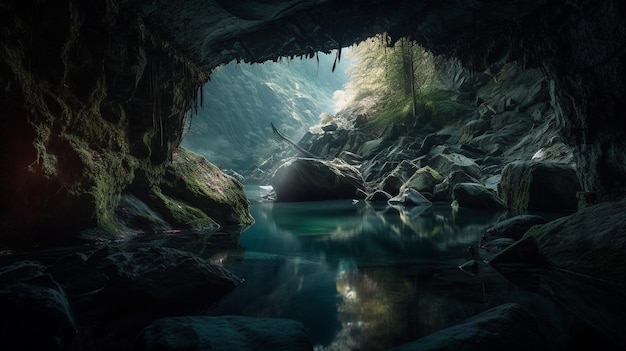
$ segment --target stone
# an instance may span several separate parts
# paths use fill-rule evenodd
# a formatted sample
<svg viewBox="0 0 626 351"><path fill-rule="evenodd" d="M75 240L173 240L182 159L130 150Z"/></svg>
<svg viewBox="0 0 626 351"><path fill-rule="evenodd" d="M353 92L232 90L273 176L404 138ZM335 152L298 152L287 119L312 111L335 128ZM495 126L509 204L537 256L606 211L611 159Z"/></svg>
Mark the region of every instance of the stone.
<svg viewBox="0 0 626 351"><path fill-rule="evenodd" d="M619 201L603 203L582 209L570 215L547 223L543 225L537 225L530 228L522 240L535 240L538 252L550 266L595 279L616 282L620 284L626 284L626 270L623 265L626 260L626 218L624 214L626 210L626 198ZM513 255L509 249L500 253L499 257L493 258L501 261L506 258L510 260Z"/></svg>
<svg viewBox="0 0 626 351"><path fill-rule="evenodd" d="M107 298L107 303L111 304L111 309L115 310L114 305L124 309L150 310L158 306L162 309L187 307L194 304L209 305L218 301L226 295L239 284L243 281L227 270L190 253L171 248L161 247L141 247L131 251L126 251L116 248L106 247L95 252L87 261L98 268L109 280L103 291L102 296ZM128 310L118 311L127 314Z"/></svg>
<svg viewBox="0 0 626 351"><path fill-rule="evenodd" d="M528 230L535 225L540 224L544 224L547 222L543 217L535 215L519 215L500 222L485 230L485 236L488 238L495 238L506 237L515 240L520 240Z"/></svg>
<svg viewBox="0 0 626 351"><path fill-rule="evenodd" d="M154 351L160 350L183 351L205 350L222 351L236 350L241 351L259 351L263 350L272 351L312 351L313 348L303 324L293 320L274 318L258 318L239 316L222 316L218 317L194 316L184 316L159 319L151 323L140 333L135 344L135 350Z"/></svg>
<svg viewBox="0 0 626 351"><path fill-rule="evenodd" d="M458 267L460 270L473 276L479 275L478 274L480 270L480 265L479 261L475 260L471 260L464 263Z"/></svg>
<svg viewBox="0 0 626 351"><path fill-rule="evenodd" d="M343 151L339 154L338 158L342 160L351 165L355 165L359 164L363 161L362 157L358 155L348 151Z"/></svg>
<svg viewBox="0 0 626 351"><path fill-rule="evenodd" d="M455 171L446 177L445 177L443 181L435 186L433 195L436 200L447 201L452 200L452 193L455 185L461 183L479 183L479 181L462 171Z"/></svg>
<svg viewBox="0 0 626 351"><path fill-rule="evenodd" d="M518 304L509 303L492 308L451 327L439 331L410 343L390 349L393 351L399 351L418 350L422 351L447 350L469 351L500 350L520 351L543 350L550 350L549 346L546 340L533 317Z"/></svg>
<svg viewBox="0 0 626 351"><path fill-rule="evenodd" d="M76 327L71 306L64 291L51 275L42 271L43 267L38 262L28 261L20 261L11 265L0 268L0 327L0 337L3 343L3 349L59 350L67 348L76 335Z"/></svg>
<svg viewBox="0 0 626 351"><path fill-rule="evenodd" d="M398 194L403 184L407 182L418 168L419 167L412 162L407 160L403 160L399 165L395 167L393 171L383 179L379 185L379 188L384 191L391 194Z"/></svg>
<svg viewBox="0 0 626 351"><path fill-rule="evenodd" d="M376 190L376 191L368 195L366 199L365 200L369 202L386 202L393 197L388 193L382 190Z"/></svg>
<svg viewBox="0 0 626 351"><path fill-rule="evenodd" d="M307 158L292 158L283 163L273 174L271 182L277 196L277 201L289 202L300 201L310 201L332 199L353 199L359 190L365 190L364 182L359 171L354 167L338 159L330 161Z"/></svg>
<svg viewBox="0 0 626 351"><path fill-rule="evenodd" d="M440 175L447 176L456 171L461 171L476 179L480 179L482 176L481 168L471 159L458 153L451 152L444 154L438 154L428 160L425 164L436 170Z"/></svg>
<svg viewBox="0 0 626 351"><path fill-rule="evenodd" d="M433 193L436 185L442 182L444 179L440 174L429 166L426 166L419 169L401 186L400 191L402 191L407 188L412 188L416 190L421 193Z"/></svg>
<svg viewBox="0 0 626 351"><path fill-rule="evenodd" d="M453 198L456 203L460 207L484 209L502 209L506 208L505 204L502 201L495 193L481 184L475 183L459 183L454 186L453 191Z"/></svg>
<svg viewBox="0 0 626 351"><path fill-rule="evenodd" d="M578 205L577 192L581 191L581 186L574 168L564 164L529 161L516 161L508 164L503 170L501 180L498 186L498 195L508 207L518 211L572 211L577 209Z"/></svg>
<svg viewBox="0 0 626 351"><path fill-rule="evenodd" d="M428 206L432 205L431 201L429 200L417 191L413 189L409 188L406 189L400 194L388 200L388 204L394 206L424 206L428 207Z"/></svg>
<svg viewBox="0 0 626 351"><path fill-rule="evenodd" d="M338 128L337 124L333 123L331 124L325 125L320 128L325 132L327 132L336 131Z"/></svg>

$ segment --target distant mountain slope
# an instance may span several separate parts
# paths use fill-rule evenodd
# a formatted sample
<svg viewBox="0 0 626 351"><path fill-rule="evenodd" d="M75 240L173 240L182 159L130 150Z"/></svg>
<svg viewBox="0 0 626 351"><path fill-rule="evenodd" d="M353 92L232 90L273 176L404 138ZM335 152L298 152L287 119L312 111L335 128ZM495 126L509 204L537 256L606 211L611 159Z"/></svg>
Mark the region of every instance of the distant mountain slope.
<svg viewBox="0 0 626 351"><path fill-rule="evenodd" d="M347 63L342 60L341 65L332 72L334 54L327 55L319 54L319 61L315 58L306 60L296 59L283 61L279 63L249 64L239 64L232 62L213 71L211 79L204 87L204 102L197 115L193 115L191 125L182 145L205 156L210 161L225 168L243 171L258 164L260 159L265 158L276 150L277 144L273 139L270 122L274 123L278 128L291 138L298 140L311 126L319 122L319 115L323 112L334 112L333 92L343 88L347 78L344 71Z"/></svg>

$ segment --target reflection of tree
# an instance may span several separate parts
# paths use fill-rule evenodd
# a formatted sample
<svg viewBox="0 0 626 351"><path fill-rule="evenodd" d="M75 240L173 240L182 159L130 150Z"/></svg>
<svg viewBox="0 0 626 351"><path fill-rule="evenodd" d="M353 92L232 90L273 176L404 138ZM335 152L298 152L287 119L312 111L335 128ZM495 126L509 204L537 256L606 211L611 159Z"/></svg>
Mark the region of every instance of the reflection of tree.
<svg viewBox="0 0 626 351"><path fill-rule="evenodd" d="M415 295L415 288L408 280L401 277L389 274L384 268L363 268L357 269L353 266L346 269L340 264L336 281L337 291L343 299L337 308L342 328L333 344L326 349L330 350L337 349L382 350L400 342L405 341L408 335L408 307Z"/></svg>

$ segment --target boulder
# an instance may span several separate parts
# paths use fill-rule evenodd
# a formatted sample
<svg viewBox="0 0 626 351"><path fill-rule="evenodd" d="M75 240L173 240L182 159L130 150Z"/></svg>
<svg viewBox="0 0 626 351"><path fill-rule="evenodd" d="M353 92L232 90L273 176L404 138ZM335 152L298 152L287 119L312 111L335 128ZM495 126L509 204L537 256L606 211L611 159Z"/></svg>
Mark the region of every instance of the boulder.
<svg viewBox="0 0 626 351"><path fill-rule="evenodd" d="M400 191L401 192L408 188L412 188L416 190L421 193L427 192L428 193L434 193L435 186L443 181L444 178L435 170L428 166L426 166L419 169L401 186Z"/></svg>
<svg viewBox="0 0 626 351"><path fill-rule="evenodd" d="M443 181L435 186L433 195L436 200L448 201L452 199L452 193L455 185L461 183L479 183L478 180L470 176L462 171L455 171L445 177Z"/></svg>
<svg viewBox="0 0 626 351"><path fill-rule="evenodd" d="M446 350L469 351L500 350L519 351L542 350L548 350L549 346L546 340L533 317L518 304L508 303L496 307L481 313L458 324L412 342L392 349L394 351L418 350L423 351Z"/></svg>
<svg viewBox="0 0 626 351"><path fill-rule="evenodd" d="M104 288L102 296L107 298L106 303L110 304L113 311L118 305L121 313L128 313L128 310L151 310L158 306L165 309L186 307L200 301L202 305L208 305L218 301L239 284L242 280L223 268L207 261L190 253L171 248L159 247L143 247L130 251L109 247L104 247L93 254L88 261L106 275L109 281Z"/></svg>
<svg viewBox="0 0 626 351"><path fill-rule="evenodd" d="M426 164L439 172L439 174L446 176L455 171L461 171L476 179L480 179L482 176L481 168L474 161L467 157L457 153L452 152L446 153L438 154L430 158L426 163Z"/></svg>
<svg viewBox="0 0 626 351"><path fill-rule="evenodd" d="M517 161L509 164L503 169L501 180L498 186L498 194L509 208L520 211L569 211L576 210L578 206L577 192L581 191L581 186L574 168L566 164L529 161Z"/></svg>
<svg viewBox="0 0 626 351"><path fill-rule="evenodd" d="M341 152L338 157L340 159L351 165L356 165L360 164L363 160L364 159L360 156L351 152L347 151L341 151Z"/></svg>
<svg viewBox="0 0 626 351"><path fill-rule="evenodd" d="M413 189L409 188L406 189L400 194L388 200L388 204L394 206L425 206L427 207L433 204L429 200L417 191Z"/></svg>
<svg viewBox="0 0 626 351"><path fill-rule="evenodd" d="M293 202L298 201L310 201L332 199L353 199L359 190L365 190L364 182L359 171L354 167L339 159L330 161L308 158L292 158L283 163L273 174L271 182L277 196L277 201Z"/></svg>
<svg viewBox="0 0 626 351"><path fill-rule="evenodd" d="M407 160L403 160L391 173L382 180L379 186L381 190L391 194L398 194L400 191L400 189L411 177L418 169L418 166L412 162Z"/></svg>
<svg viewBox="0 0 626 351"><path fill-rule="evenodd" d="M500 198L492 191L481 184L473 183L459 183L454 186L453 191L453 198L459 207L489 209L502 209L506 207Z"/></svg>
<svg viewBox="0 0 626 351"><path fill-rule="evenodd" d="M3 350L56 350L65 349L76 335L76 328L71 307L64 291L51 275L43 272L43 266L37 262L29 261L21 261L8 266L0 268L0 337L3 343Z"/></svg>
<svg viewBox="0 0 626 351"><path fill-rule="evenodd" d="M515 240L521 239L526 232L533 226L539 224L545 224L546 220L542 217L535 215L519 215L497 223L485 231L485 237L491 239L505 237Z"/></svg>
<svg viewBox="0 0 626 351"><path fill-rule="evenodd" d="M547 223L543 225L536 225L529 229L525 236L513 246L502 252L490 260L497 269L502 263L515 263L519 258L517 246L521 245L525 242L533 242L538 255L549 265L567 271L574 272L578 275L600 280L615 282L626 286L626 270L623 265L626 260L626 218L624 214L626 210L626 198L616 202L608 202L588 207L568 216Z"/></svg>
<svg viewBox="0 0 626 351"><path fill-rule="evenodd" d="M498 253L504 250L516 242L512 239L508 238L499 238L481 244L480 247L488 252L494 253Z"/></svg>
<svg viewBox="0 0 626 351"><path fill-rule="evenodd" d="M159 319L147 326L139 335L135 345L135 350L154 351L158 350L185 351L203 350L224 351L237 350L241 351L280 350L306 351L313 350L312 344L302 323L292 320L275 318L258 318L239 316L224 316L216 317L196 316L198 317L186 316Z"/></svg>

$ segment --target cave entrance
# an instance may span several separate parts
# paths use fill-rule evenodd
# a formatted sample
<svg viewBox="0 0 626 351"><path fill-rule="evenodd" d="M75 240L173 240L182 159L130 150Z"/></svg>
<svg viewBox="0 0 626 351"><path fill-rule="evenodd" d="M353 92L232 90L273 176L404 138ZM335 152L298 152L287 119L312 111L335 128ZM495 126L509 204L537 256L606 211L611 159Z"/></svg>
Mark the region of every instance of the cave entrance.
<svg viewBox="0 0 626 351"><path fill-rule="evenodd" d="M254 64L231 62L213 69L210 80L203 88L204 102L197 112L192 114L182 146L201 154L220 168L243 172L256 166L273 154L280 152L279 144L274 140L271 127L272 123L291 138L298 140L312 127L321 123L324 117L335 113L341 103L343 90L348 78L346 70L350 63L350 58L345 55L349 49L343 49L343 58L336 49L328 54L318 53L313 58L286 58Z"/></svg>

